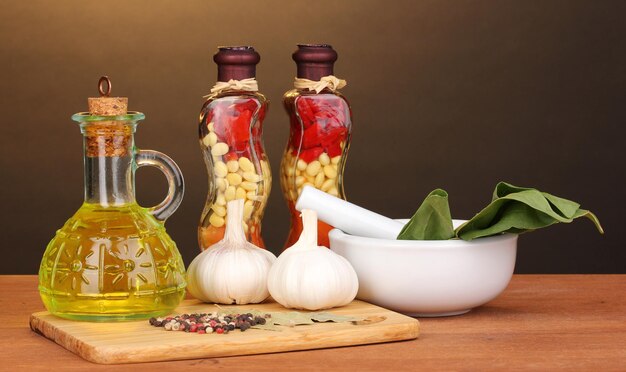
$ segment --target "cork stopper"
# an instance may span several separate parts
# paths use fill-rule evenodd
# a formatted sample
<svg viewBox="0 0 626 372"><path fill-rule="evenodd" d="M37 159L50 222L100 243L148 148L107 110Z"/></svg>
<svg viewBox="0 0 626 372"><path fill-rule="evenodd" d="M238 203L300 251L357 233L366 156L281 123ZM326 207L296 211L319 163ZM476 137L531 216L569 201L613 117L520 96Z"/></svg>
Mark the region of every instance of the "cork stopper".
<svg viewBox="0 0 626 372"><path fill-rule="evenodd" d="M93 122L83 130L86 137L86 152L88 157L120 157L129 155L132 142L132 128L126 125L124 121L109 120ZM111 82L108 76L102 76L98 83L98 89L101 97L89 97L88 101L89 115L108 116L126 115L128 112L128 97L109 97L111 90Z"/></svg>
<svg viewBox="0 0 626 372"><path fill-rule="evenodd" d="M112 87L110 79L106 76L102 76L98 83L98 89L101 97L88 97L88 103L89 111L90 115L107 116L123 115L127 114L128 106L128 97L109 97Z"/></svg>

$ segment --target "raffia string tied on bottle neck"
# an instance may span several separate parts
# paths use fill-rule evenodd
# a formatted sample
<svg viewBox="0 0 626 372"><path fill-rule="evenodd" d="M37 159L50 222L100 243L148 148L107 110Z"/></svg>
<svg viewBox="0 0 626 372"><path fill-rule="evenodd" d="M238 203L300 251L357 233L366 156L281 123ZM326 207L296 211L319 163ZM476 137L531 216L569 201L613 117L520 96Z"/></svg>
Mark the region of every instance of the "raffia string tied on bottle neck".
<svg viewBox="0 0 626 372"><path fill-rule="evenodd" d="M322 77L319 81L317 81L301 78L295 78L294 85L295 89L304 90L314 91L319 94L323 89L328 89L333 92L346 86L347 84L346 80L340 79L332 75Z"/></svg>
<svg viewBox="0 0 626 372"><path fill-rule="evenodd" d="M218 81L210 90L211 94L217 94L226 91L243 91L258 92L258 84L255 78L246 78L248 79L237 80L231 79L226 82Z"/></svg>

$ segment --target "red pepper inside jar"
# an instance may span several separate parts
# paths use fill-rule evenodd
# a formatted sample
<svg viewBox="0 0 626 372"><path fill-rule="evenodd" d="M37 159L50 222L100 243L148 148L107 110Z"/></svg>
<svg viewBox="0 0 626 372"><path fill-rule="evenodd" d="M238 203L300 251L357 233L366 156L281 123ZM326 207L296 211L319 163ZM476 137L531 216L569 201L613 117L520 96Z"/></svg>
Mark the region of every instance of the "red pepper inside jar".
<svg viewBox="0 0 626 372"><path fill-rule="evenodd" d="M343 184L343 171L349 146L352 124L351 109L345 97L338 92L347 83L333 76L333 68L338 53L329 45L299 45L292 57L297 65L297 77L293 89L284 94L284 104L290 119L290 135L281 165L281 186L291 214L291 226L285 248L293 245L298 239L302 230L301 220L295 207L295 203L304 186L311 186L338 197L345 199ZM318 241L320 245L329 246L328 233L333 227L319 220L318 225Z"/></svg>
<svg viewBox="0 0 626 372"><path fill-rule="evenodd" d="M207 98L200 113L199 128L200 143L209 175L209 191L200 222L198 233L199 244L202 250L206 249L222 239L225 233L226 215L226 202L236 199L244 199L244 228L247 240L260 247L265 247L261 235L261 221L271 187L271 173L268 160L262 143L262 125L268 106L268 100L260 93L255 79L256 65L260 60L259 54L251 47L221 47L213 59L218 65L218 81Z"/></svg>

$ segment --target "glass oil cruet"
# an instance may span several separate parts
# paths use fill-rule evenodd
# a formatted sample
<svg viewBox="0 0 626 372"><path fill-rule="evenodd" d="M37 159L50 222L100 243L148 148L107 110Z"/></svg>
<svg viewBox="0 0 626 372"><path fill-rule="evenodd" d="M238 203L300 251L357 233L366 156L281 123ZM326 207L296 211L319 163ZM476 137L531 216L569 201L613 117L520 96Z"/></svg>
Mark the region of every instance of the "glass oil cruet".
<svg viewBox="0 0 626 372"><path fill-rule="evenodd" d="M84 203L56 234L46 248L39 271L39 291L46 308L55 315L69 319L91 321L114 321L146 318L170 313L184 297L186 280L184 264L175 243L166 233L164 222L180 205L184 191L183 177L177 165L168 157L160 152L135 149L133 136L138 122L146 117L141 112L127 111L128 99L124 97L109 97L111 83L107 76L99 80L100 97L88 99L89 111L75 114L71 118L79 123L84 139L84 164L85 194ZM155 166L164 173L169 183L169 192L164 201L152 208L145 208L138 205L135 199L134 180L135 169L142 166Z"/></svg>

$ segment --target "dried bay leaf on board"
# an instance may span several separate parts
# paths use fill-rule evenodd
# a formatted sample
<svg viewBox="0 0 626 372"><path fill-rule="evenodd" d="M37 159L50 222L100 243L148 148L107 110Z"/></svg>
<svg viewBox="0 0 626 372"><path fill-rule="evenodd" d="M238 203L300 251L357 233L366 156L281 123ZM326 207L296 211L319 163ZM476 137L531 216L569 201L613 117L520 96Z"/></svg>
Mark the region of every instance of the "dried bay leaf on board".
<svg viewBox="0 0 626 372"><path fill-rule="evenodd" d="M259 316L263 317L268 313L270 318L264 318L267 324L258 324L250 328L274 331L280 331L283 326L291 327L303 325L311 325L317 323L334 322L332 323L351 322L354 324L371 324L371 321L367 322L367 318L333 314L328 312L301 312L297 311L283 312L263 312L253 309L243 309L235 307L224 307L217 305L221 314L245 314L249 313L255 316Z"/></svg>
<svg viewBox="0 0 626 372"><path fill-rule="evenodd" d="M343 322L353 322L363 320L363 317L357 318L358 317L339 315L326 312L318 312L316 313L310 313L310 318L315 322L321 323L328 322L332 322L336 323Z"/></svg>
<svg viewBox="0 0 626 372"><path fill-rule="evenodd" d="M266 324L257 324L249 328L262 330L273 331L282 332L282 328L284 328L283 326L279 326L275 324L270 322L266 322Z"/></svg>
<svg viewBox="0 0 626 372"><path fill-rule="evenodd" d="M273 324L293 327L299 325L307 325L314 324L309 313L297 312L295 311L290 312L271 312L271 320Z"/></svg>

